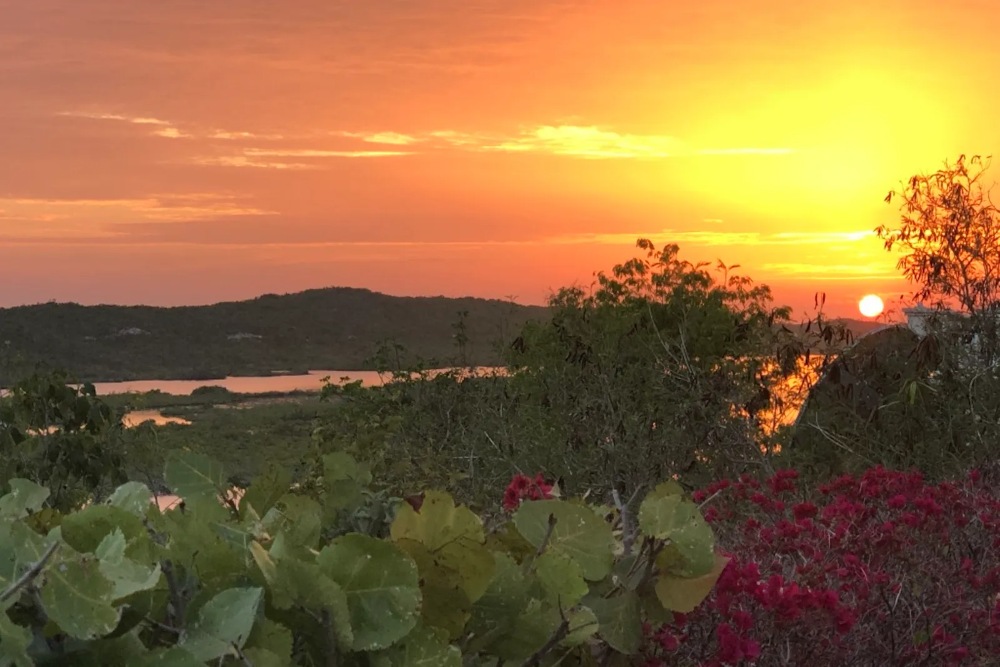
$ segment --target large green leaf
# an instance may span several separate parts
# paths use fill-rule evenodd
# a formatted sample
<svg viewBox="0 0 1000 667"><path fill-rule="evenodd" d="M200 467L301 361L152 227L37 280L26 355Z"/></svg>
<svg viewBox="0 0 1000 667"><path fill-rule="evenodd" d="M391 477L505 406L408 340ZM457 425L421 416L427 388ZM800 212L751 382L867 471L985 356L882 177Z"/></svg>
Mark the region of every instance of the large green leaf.
<svg viewBox="0 0 1000 667"><path fill-rule="evenodd" d="M359 464L355 459L345 452L334 452L323 457L324 473L323 481L326 507L329 512L333 512L354 506L362 499L362 490L369 486L372 480L371 472L366 465Z"/></svg>
<svg viewBox="0 0 1000 667"><path fill-rule="evenodd" d="M255 477L240 502L241 516L245 513L247 507L253 507L258 516L263 516L289 490L292 480L291 474L285 467L272 463L266 469L263 473Z"/></svg>
<svg viewBox="0 0 1000 667"><path fill-rule="evenodd" d="M495 551L495 575L483 596L473 605L471 618L467 627L473 634L477 643L482 643L482 638L505 634L529 603L529 583L521 567L505 553ZM488 646L488 642L481 647Z"/></svg>
<svg viewBox="0 0 1000 667"><path fill-rule="evenodd" d="M536 548L540 548L549 531L549 517L553 517L555 522L547 543L547 549L566 556L578 564L587 580L594 581L602 579L610 572L613 561L614 537L610 526L587 507L560 500L543 500L523 503L514 516L514 522L518 531Z"/></svg>
<svg viewBox="0 0 1000 667"><path fill-rule="evenodd" d="M94 552L106 536L117 530L121 532L130 547L125 550L130 555L137 551L143 551L143 545L148 543L148 532L139 517L117 506L105 505L92 505L82 510L65 515L60 524L60 531L63 539L73 548L81 552Z"/></svg>
<svg viewBox="0 0 1000 667"><path fill-rule="evenodd" d="M50 490L26 479L15 478L8 481L11 491L0 498L0 518L18 519L39 510L50 495Z"/></svg>
<svg viewBox="0 0 1000 667"><path fill-rule="evenodd" d="M338 538L320 552L317 561L322 571L341 587L346 594L354 638L352 649L356 651L367 651L387 648L407 634L417 623L421 598L418 582L418 571L414 561L392 544L362 534L349 534Z"/></svg>
<svg viewBox="0 0 1000 667"><path fill-rule="evenodd" d="M180 647L175 646L168 649L159 649L152 652L140 662L136 663L136 667L204 667L205 662L197 659L189 652Z"/></svg>
<svg viewBox="0 0 1000 667"><path fill-rule="evenodd" d="M0 664L18 667L32 667L34 663L27 654L27 649L32 639L31 633L28 629L15 624L10 619L5 611L0 611Z"/></svg>
<svg viewBox="0 0 1000 667"><path fill-rule="evenodd" d="M710 527L695 504L675 494L666 495L653 492L641 505L639 515L639 525L644 534L659 539L664 539L669 541L662 564L686 575L699 575L710 571L714 562L714 537Z"/></svg>
<svg viewBox="0 0 1000 667"><path fill-rule="evenodd" d="M217 660L223 656L236 654L234 648L242 649L249 637L255 621L258 607L262 599L263 589L252 586L252 588L231 588L218 593L199 610L198 617L190 631L181 638L177 645L201 661Z"/></svg>
<svg viewBox="0 0 1000 667"><path fill-rule="evenodd" d="M600 596L589 596L583 603L595 613L599 626L598 635L616 650L627 655L631 655L638 651L642 638L642 627L638 595L631 591L625 591L608 598Z"/></svg>
<svg viewBox="0 0 1000 667"><path fill-rule="evenodd" d="M215 498L227 490L227 479L222 465L216 461L199 453L187 451L182 451L170 456L165 465L165 481L175 494L185 499L197 497L204 497Z"/></svg>
<svg viewBox="0 0 1000 667"><path fill-rule="evenodd" d="M153 494L146 485L135 481L130 481L117 488L107 500L107 504L114 506L141 517L147 514L153 500Z"/></svg>
<svg viewBox="0 0 1000 667"><path fill-rule="evenodd" d="M462 667L462 656L460 650L456 647L447 643L428 629L418 627L406 636L404 640L387 650L372 656L372 664L376 667Z"/></svg>
<svg viewBox="0 0 1000 667"><path fill-rule="evenodd" d="M42 604L48 617L67 634L74 638L88 640L108 634L117 626L121 613L112 605L114 586L100 571L98 559L92 555L75 553L67 544L62 544L48 562L39 578ZM17 522L12 529L12 535L16 542L15 552L21 568L26 568L38 562L51 544L51 538L42 537L23 524Z"/></svg>
<svg viewBox="0 0 1000 667"><path fill-rule="evenodd" d="M689 578L678 577L667 574L660 574L655 585L655 590L658 598L665 608L675 612L690 613L708 596L729 561L727 557L716 555L714 565L710 572L700 576Z"/></svg>
<svg viewBox="0 0 1000 667"><path fill-rule="evenodd" d="M419 512L415 511L409 504L401 504L390 530L392 539L398 543L407 542L421 544L426 550L429 558L418 560L418 565L423 562L455 572L469 602L473 602L484 593L493 575L494 562L492 554L483 546L485 538L481 519L464 506L456 506L450 495L437 491L428 491ZM416 558L415 549L409 548L405 550ZM422 577L427 568L421 568Z"/></svg>
<svg viewBox="0 0 1000 667"><path fill-rule="evenodd" d="M283 660L283 664L290 664L294 641L291 630L282 624L263 618L255 624L246 645L248 651L255 649L265 650Z"/></svg>
<svg viewBox="0 0 1000 667"><path fill-rule="evenodd" d="M576 562L557 552L547 551L534 562L535 572L545 591L548 601L554 605L563 609L567 609L576 605L588 592L589 588L583 577L581 568Z"/></svg>
<svg viewBox="0 0 1000 667"><path fill-rule="evenodd" d="M136 592L150 589L156 586L160 578L160 569L159 564L143 565L125 557L126 542L124 534L116 528L115 531L107 535L95 551L101 573L113 584L113 598L117 600L128 596Z"/></svg>
<svg viewBox="0 0 1000 667"><path fill-rule="evenodd" d="M443 562L421 544L412 540L404 539L396 542L397 546L409 555L418 566L422 599L421 610L424 625L443 630L449 638L455 639L461 635L470 616L472 603L465 589L463 573ZM490 555L490 571L492 571L493 559Z"/></svg>
<svg viewBox="0 0 1000 667"><path fill-rule="evenodd" d="M305 496L293 494L285 494L268 513L264 523L268 531L274 534L280 530L285 532L288 538L295 544L303 547L314 548L318 546L322 525L322 509L317 502Z"/></svg>

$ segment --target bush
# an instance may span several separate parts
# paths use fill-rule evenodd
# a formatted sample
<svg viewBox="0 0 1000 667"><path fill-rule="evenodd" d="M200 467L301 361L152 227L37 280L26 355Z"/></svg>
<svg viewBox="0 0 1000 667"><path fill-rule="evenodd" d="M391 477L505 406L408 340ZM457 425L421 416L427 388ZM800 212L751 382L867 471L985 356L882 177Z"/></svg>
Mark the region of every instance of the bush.
<svg viewBox="0 0 1000 667"><path fill-rule="evenodd" d="M647 665L826 665L994 664L1000 649L1000 502L994 480L973 470L963 482L928 484L919 473L892 472L877 466L858 476L842 476L811 491L799 488L796 471L784 470L761 482L747 478L718 482L694 494L694 499L706 504L705 515L731 559L709 599L694 613L647 632Z"/></svg>

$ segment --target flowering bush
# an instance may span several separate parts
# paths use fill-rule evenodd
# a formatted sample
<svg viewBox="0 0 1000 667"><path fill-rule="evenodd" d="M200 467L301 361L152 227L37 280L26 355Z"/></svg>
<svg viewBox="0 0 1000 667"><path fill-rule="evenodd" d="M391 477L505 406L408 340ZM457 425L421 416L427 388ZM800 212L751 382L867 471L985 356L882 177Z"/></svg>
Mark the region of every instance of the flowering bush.
<svg viewBox="0 0 1000 667"><path fill-rule="evenodd" d="M540 473L533 479L521 474L515 474L505 491L503 499L503 509L509 512L516 510L524 499L534 500L549 499L553 497L553 486L545 481Z"/></svg>
<svg viewBox="0 0 1000 667"><path fill-rule="evenodd" d="M960 483L928 484L919 473L892 472L877 466L858 477L844 476L811 492L799 488L796 471L785 470L762 482L746 477L720 481L694 494L730 560L709 598L689 615L676 614L672 622L657 628L647 627L643 659L648 666L683 665L904 665L997 664L1000 659L1000 498L976 470Z"/></svg>

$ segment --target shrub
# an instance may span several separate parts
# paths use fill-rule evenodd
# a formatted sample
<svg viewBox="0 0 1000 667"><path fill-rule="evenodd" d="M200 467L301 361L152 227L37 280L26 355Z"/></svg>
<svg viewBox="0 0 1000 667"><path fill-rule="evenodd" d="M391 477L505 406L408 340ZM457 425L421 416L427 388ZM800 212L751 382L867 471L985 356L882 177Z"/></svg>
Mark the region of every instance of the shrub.
<svg viewBox="0 0 1000 667"><path fill-rule="evenodd" d="M731 558L710 598L694 613L657 628L647 627L646 664L759 665L807 664L816 667L837 665L992 664L1000 653L1000 503L994 485L974 470L963 481L928 484L919 473L893 472L877 466L858 476L842 476L811 491L799 488L796 471L784 470L761 482L744 477L736 481L723 480L693 494L694 499L706 504L704 512Z"/></svg>

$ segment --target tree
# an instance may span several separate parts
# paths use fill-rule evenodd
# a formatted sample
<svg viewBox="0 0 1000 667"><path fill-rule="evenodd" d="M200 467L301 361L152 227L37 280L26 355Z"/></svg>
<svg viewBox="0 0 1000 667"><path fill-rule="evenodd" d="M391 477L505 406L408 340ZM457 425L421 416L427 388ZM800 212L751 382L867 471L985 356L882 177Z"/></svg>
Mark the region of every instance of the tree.
<svg viewBox="0 0 1000 667"><path fill-rule="evenodd" d="M885 200L890 203L895 196L902 199L899 227L881 225L875 230L887 250L899 250L903 253L897 264L905 277L916 285L914 297L921 301L930 300L939 310L957 304L969 317L968 323L981 340L981 347L990 362L998 350L997 317L1000 312L1000 212L991 201L988 191L983 188L982 179L989 166L989 160L976 155L967 161L962 154L954 164L948 164L933 174L912 176L901 191L890 191Z"/></svg>
<svg viewBox="0 0 1000 667"><path fill-rule="evenodd" d="M677 473L687 481L752 470L768 464L761 447L767 436L763 418L773 405L776 384L796 369L795 363L779 363L774 355L783 333L792 334L779 326L788 319L789 309L772 307L770 290L722 265L718 277L703 265L681 260L677 244L657 249L649 240L639 240L637 246L643 254L598 275L591 291L575 287L562 289L550 300L551 321L528 324L510 359L513 391L522 398L522 413L535 410L529 421L543 424L544 443L517 442L520 452L532 448L536 465L565 474L568 482L595 487L608 483L632 491L656 479Z"/></svg>
<svg viewBox="0 0 1000 667"><path fill-rule="evenodd" d="M14 385L0 401L0 487L7 491L11 478L25 478L50 488L50 506L65 511L101 496L126 480L125 434L120 415L97 397L93 385L71 386L62 373L32 375Z"/></svg>

